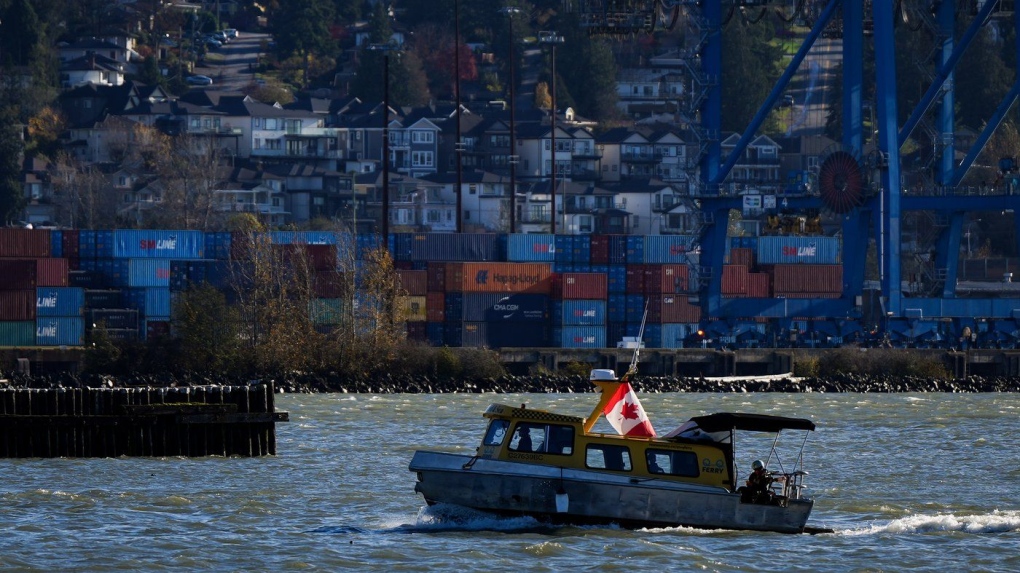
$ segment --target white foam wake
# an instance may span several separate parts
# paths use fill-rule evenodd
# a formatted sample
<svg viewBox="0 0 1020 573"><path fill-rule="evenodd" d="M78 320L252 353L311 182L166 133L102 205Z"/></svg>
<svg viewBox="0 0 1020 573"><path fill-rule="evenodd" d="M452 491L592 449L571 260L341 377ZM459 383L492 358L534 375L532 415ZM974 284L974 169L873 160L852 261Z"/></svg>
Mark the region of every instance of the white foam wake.
<svg viewBox="0 0 1020 573"><path fill-rule="evenodd" d="M884 524L877 524L866 528L839 530L835 533L846 535L870 535L882 533L926 533L937 532L998 533L1020 531L1020 511L996 511L987 514L965 515L942 514L930 515L915 515L894 520Z"/></svg>

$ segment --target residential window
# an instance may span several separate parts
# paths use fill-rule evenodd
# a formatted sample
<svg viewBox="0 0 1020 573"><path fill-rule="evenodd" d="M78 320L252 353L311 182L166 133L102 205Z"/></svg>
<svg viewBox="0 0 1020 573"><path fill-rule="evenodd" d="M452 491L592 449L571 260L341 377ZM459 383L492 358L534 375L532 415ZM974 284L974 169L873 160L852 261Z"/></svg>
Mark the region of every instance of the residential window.
<svg viewBox="0 0 1020 573"><path fill-rule="evenodd" d="M274 118L265 118L265 129L270 130L277 130L277 120Z"/></svg>
<svg viewBox="0 0 1020 573"><path fill-rule="evenodd" d="M411 138L412 143L434 143L434 133L431 131L414 130L416 131L412 131Z"/></svg>
<svg viewBox="0 0 1020 573"><path fill-rule="evenodd" d="M469 186L469 195L473 195L477 194L477 186L473 184L472 184L470 185Z"/></svg>
<svg viewBox="0 0 1020 573"><path fill-rule="evenodd" d="M416 151L412 153L412 166L417 167L429 167L433 166L433 152Z"/></svg>

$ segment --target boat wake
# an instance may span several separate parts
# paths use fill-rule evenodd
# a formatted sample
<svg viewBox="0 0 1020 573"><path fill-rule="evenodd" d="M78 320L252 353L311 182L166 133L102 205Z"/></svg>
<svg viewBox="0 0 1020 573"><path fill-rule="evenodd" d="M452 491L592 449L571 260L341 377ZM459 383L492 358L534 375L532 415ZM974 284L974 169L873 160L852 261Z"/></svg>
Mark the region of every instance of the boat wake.
<svg viewBox="0 0 1020 573"><path fill-rule="evenodd" d="M559 527L540 522L532 517L507 517L455 505L445 504L438 504L424 507L419 511L414 526L400 526L406 532L486 531L495 531L515 533L529 532L546 533L555 531Z"/></svg>
<svg viewBox="0 0 1020 573"><path fill-rule="evenodd" d="M835 530L837 535L871 535L885 533L893 533L897 534L908 533L959 532L977 534L1015 532L1020 531L1020 511L996 511L987 514L967 515L939 514L935 515L918 515L897 519L884 524L878 524L863 528L840 530Z"/></svg>

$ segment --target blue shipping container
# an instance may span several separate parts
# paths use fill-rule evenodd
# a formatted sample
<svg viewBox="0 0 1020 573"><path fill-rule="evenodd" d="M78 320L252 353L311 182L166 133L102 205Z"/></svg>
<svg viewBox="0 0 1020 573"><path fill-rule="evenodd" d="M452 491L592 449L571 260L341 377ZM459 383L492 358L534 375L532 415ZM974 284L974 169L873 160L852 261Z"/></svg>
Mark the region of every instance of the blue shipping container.
<svg viewBox="0 0 1020 573"><path fill-rule="evenodd" d="M609 237L609 264L623 264L627 263L627 236L623 235L613 235Z"/></svg>
<svg viewBox="0 0 1020 573"><path fill-rule="evenodd" d="M590 264L591 238L589 235L578 235L574 237L573 246L572 261L576 264Z"/></svg>
<svg viewBox="0 0 1020 573"><path fill-rule="evenodd" d="M464 262L505 261L506 235L489 233L422 233L413 235L411 246L411 255L410 260L415 261Z"/></svg>
<svg viewBox="0 0 1020 573"><path fill-rule="evenodd" d="M499 348L506 347L544 347L549 346L549 330L545 323L525 323L515 324L512 328L508 328L506 324L479 322L444 322L444 343L450 346Z"/></svg>
<svg viewBox="0 0 1020 573"><path fill-rule="evenodd" d="M570 300L564 300L562 304L562 310L561 323L565 326L588 325L605 325L607 317L607 302L602 300L572 299Z"/></svg>
<svg viewBox="0 0 1020 573"><path fill-rule="evenodd" d="M141 258L139 259L129 259L99 260L100 270L106 277L110 285L125 287L170 287L170 259Z"/></svg>
<svg viewBox="0 0 1020 573"><path fill-rule="evenodd" d="M837 237L814 236L803 237L793 236L763 236L758 238L757 245L757 264L764 265L799 263L822 264L838 264L840 260L840 241Z"/></svg>
<svg viewBox="0 0 1020 573"><path fill-rule="evenodd" d="M211 259L224 260L229 259L231 254L232 236L231 232L207 232L205 235L205 256Z"/></svg>
<svg viewBox="0 0 1020 573"><path fill-rule="evenodd" d="M640 323L643 319L646 301L644 295L626 295L626 321Z"/></svg>
<svg viewBox="0 0 1020 573"><path fill-rule="evenodd" d="M626 295L618 293L612 293L608 295L607 312L607 322L625 322L627 314L627 299Z"/></svg>
<svg viewBox="0 0 1020 573"><path fill-rule="evenodd" d="M669 349L677 349L685 347L685 340L691 335L696 333L698 329L698 324L674 323L663 323L661 326L661 347Z"/></svg>
<svg viewBox="0 0 1020 573"><path fill-rule="evenodd" d="M77 287L36 287L36 317L82 317L85 301L84 289Z"/></svg>
<svg viewBox="0 0 1020 573"><path fill-rule="evenodd" d="M698 237L690 235L652 235L644 237L643 263L660 264L685 263L688 255L693 249Z"/></svg>
<svg viewBox="0 0 1020 573"><path fill-rule="evenodd" d="M37 346L82 346L84 342L84 320L80 317L44 317L36 319L35 337Z"/></svg>
<svg viewBox="0 0 1020 573"><path fill-rule="evenodd" d="M296 244L311 245L334 245L338 244L338 234L327 231L271 231L269 234L271 244L282 245L292 245Z"/></svg>
<svg viewBox="0 0 1020 573"><path fill-rule="evenodd" d="M606 348L606 328L603 324L602 326L564 326L561 331L560 341L560 347L565 348Z"/></svg>
<svg viewBox="0 0 1020 573"><path fill-rule="evenodd" d="M556 249L555 256L556 262L569 263L573 262L574 235L556 235L555 240Z"/></svg>
<svg viewBox="0 0 1020 573"><path fill-rule="evenodd" d="M607 278L608 290L609 293L626 293L627 269L626 265L620 264L611 264L608 268Z"/></svg>
<svg viewBox="0 0 1020 573"><path fill-rule="evenodd" d="M51 249L50 256L53 258L63 258L63 231L59 230L51 230L50 233Z"/></svg>
<svg viewBox="0 0 1020 573"><path fill-rule="evenodd" d="M553 262L557 260L557 245L558 237L551 234L512 234L508 236L507 255L508 262Z"/></svg>
<svg viewBox="0 0 1020 573"><path fill-rule="evenodd" d="M171 313L171 290L167 287L148 287L146 288L130 288L124 290L125 304L128 308L137 309L142 316L147 318L160 317L169 317Z"/></svg>
<svg viewBox="0 0 1020 573"><path fill-rule="evenodd" d="M111 257L121 259L151 258L170 259L204 259L205 232L199 231L177 230L170 231L158 230L118 230L113 232L111 244L101 245L97 242L97 257Z"/></svg>

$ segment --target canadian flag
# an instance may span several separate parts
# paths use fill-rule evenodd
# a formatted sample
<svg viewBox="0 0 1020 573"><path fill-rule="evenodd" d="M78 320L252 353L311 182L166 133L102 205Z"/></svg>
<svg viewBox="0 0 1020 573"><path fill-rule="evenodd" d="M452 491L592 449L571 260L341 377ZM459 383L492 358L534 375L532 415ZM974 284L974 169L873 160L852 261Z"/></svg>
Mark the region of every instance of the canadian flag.
<svg viewBox="0 0 1020 573"><path fill-rule="evenodd" d="M619 434L627 436L641 436L654 437L656 434L645 412L630 383L625 382L620 385L604 408L603 412L607 420Z"/></svg>

